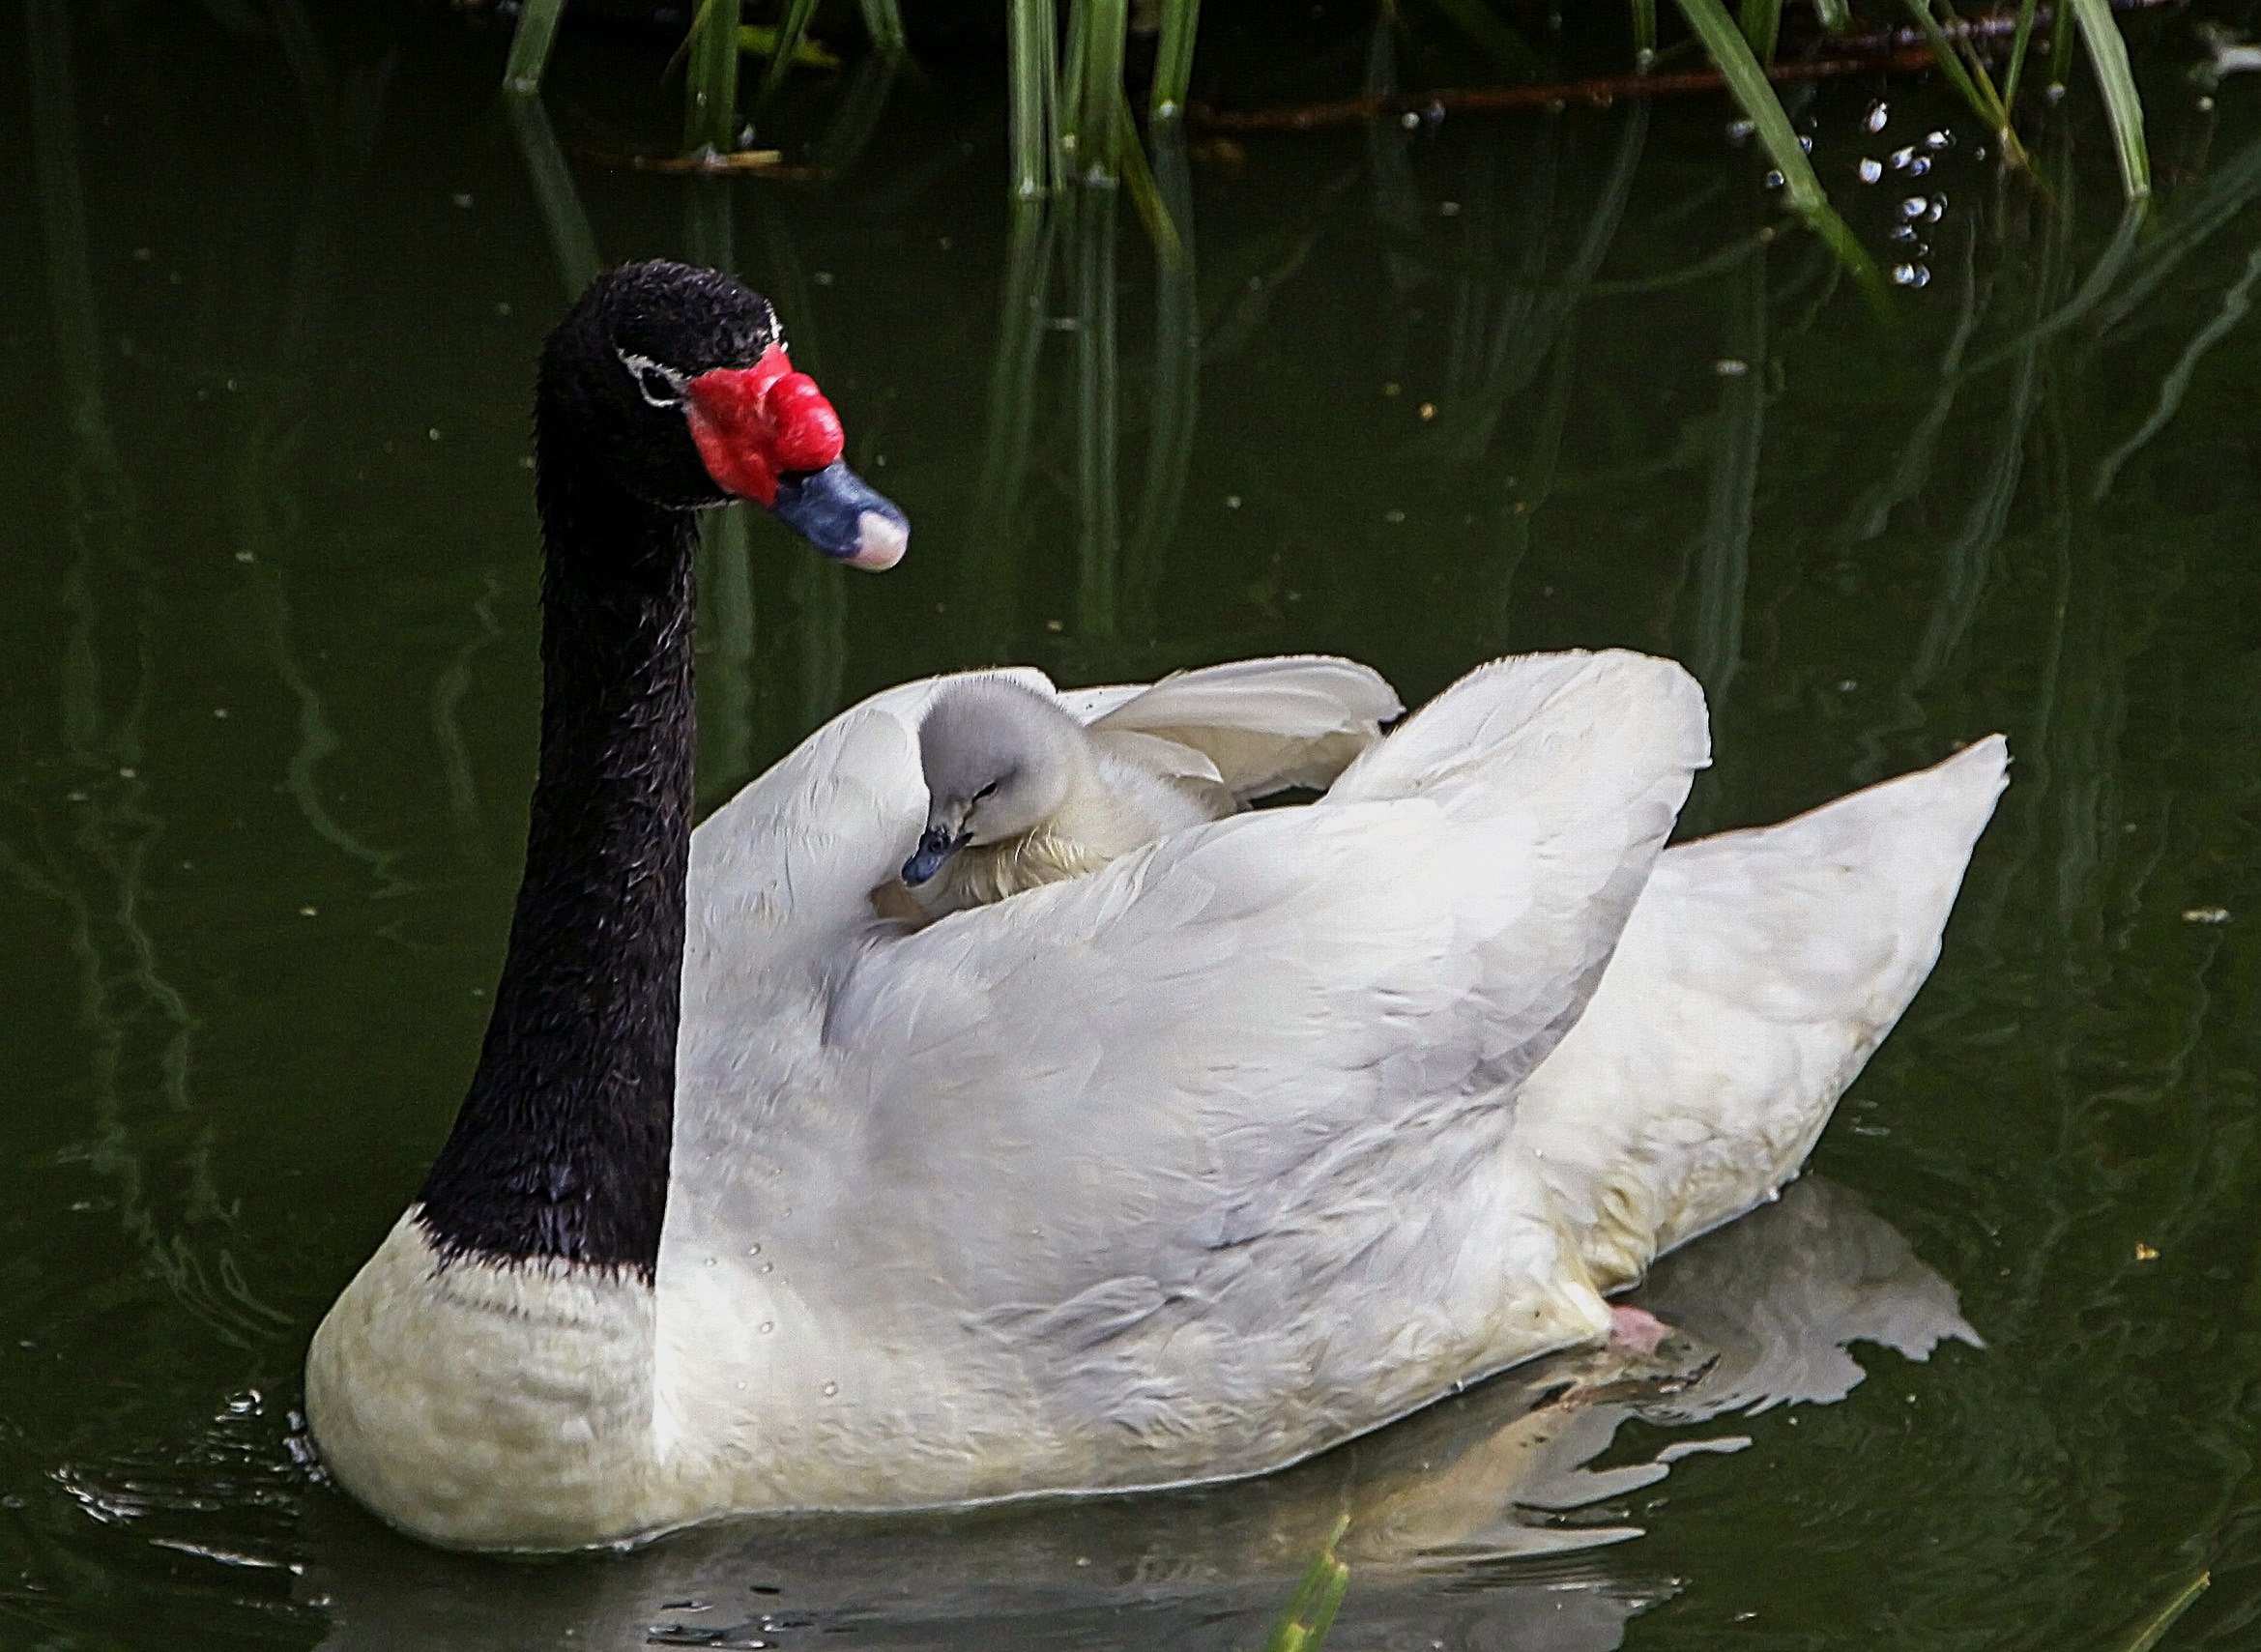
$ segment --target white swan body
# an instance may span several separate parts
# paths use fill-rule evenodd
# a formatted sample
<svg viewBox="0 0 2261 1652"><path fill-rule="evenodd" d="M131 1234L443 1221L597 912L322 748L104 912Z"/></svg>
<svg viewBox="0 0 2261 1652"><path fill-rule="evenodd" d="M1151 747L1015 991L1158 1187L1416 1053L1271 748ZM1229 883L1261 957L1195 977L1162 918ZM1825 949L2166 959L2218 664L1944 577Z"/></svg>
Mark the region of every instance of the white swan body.
<svg viewBox="0 0 2261 1652"><path fill-rule="evenodd" d="M439 1257L412 1209L332 1311L308 1358L308 1409L332 1471L389 1521L449 1546L544 1550L630 1539L729 1511L896 1508L1228 1478L1281 1467L1514 1363L1606 1332L1605 1301L1662 1251L1767 1199L1799 1166L1842 1088L1919 987L2007 764L2000 739L1780 826L1659 851L1708 744L1700 690L1671 663L1609 652L1508 659L1473 673L1355 761L1320 801L1175 830L1088 874L902 934L867 899L914 843L925 803L915 735L936 682L895 688L833 719L693 835L671 1182L654 1289L630 1272Z"/></svg>
<svg viewBox="0 0 2261 1652"><path fill-rule="evenodd" d="M1324 656L1292 656L1234 662L1174 674L1152 686L1086 690L1066 697L1020 673L975 673L942 682L919 721L919 760L928 794L927 832L904 874L921 917L929 919L1089 872L1174 831L1228 817L1261 797L1294 786L1324 789L1403 711L1402 703L1380 675L1356 662Z"/></svg>

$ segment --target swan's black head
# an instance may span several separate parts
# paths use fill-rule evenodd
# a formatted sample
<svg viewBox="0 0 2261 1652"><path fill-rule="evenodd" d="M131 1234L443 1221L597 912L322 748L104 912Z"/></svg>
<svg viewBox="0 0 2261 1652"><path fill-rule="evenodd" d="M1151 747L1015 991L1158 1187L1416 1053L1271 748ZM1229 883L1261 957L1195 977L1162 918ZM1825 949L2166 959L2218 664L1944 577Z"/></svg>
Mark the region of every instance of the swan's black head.
<svg viewBox="0 0 2261 1652"><path fill-rule="evenodd" d="M536 411L545 465L595 466L629 496L672 509L702 509L737 497L753 499L834 558L873 569L892 565L908 543L904 513L863 482L840 458L844 439L838 418L811 378L792 370L775 312L767 301L725 274L658 260L616 268L597 276L547 341L540 367Z"/></svg>

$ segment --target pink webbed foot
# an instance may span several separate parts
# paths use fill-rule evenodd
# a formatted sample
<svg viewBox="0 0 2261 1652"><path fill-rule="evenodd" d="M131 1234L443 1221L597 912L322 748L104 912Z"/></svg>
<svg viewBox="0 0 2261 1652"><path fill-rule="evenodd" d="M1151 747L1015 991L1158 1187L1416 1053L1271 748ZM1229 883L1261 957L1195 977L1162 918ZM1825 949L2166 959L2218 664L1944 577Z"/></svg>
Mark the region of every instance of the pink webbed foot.
<svg viewBox="0 0 2261 1652"><path fill-rule="evenodd" d="M1628 1306L1612 1306L1612 1325L1608 1346L1612 1351L1635 1357L1648 1357L1672 1332L1672 1327L1641 1308Z"/></svg>

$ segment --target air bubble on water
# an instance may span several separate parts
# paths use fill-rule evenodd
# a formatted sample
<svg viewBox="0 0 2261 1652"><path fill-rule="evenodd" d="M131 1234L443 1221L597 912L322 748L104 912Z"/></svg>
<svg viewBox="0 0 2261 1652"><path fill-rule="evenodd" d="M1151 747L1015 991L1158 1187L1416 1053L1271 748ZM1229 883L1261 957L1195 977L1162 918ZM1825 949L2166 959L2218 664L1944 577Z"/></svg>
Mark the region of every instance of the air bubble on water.
<svg viewBox="0 0 2261 1652"><path fill-rule="evenodd" d="M1880 100L1870 103L1864 121L1866 130L1872 133L1882 131L1888 123L1889 115L1888 104Z"/></svg>

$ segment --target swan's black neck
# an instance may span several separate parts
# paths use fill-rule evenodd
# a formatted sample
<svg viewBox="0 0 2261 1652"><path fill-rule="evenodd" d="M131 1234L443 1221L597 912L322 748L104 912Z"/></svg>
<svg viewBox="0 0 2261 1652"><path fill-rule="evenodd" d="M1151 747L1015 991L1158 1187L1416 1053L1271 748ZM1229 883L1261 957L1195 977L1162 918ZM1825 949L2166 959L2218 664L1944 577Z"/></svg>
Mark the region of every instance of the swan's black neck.
<svg viewBox="0 0 2261 1652"><path fill-rule="evenodd" d="M667 1200L693 780L692 553L696 518L627 498L547 431L537 431L537 495L545 536L542 734L524 874L481 1057L453 1128L423 1187L421 1220L442 1252L507 1262L548 1259L652 1277Z"/></svg>

